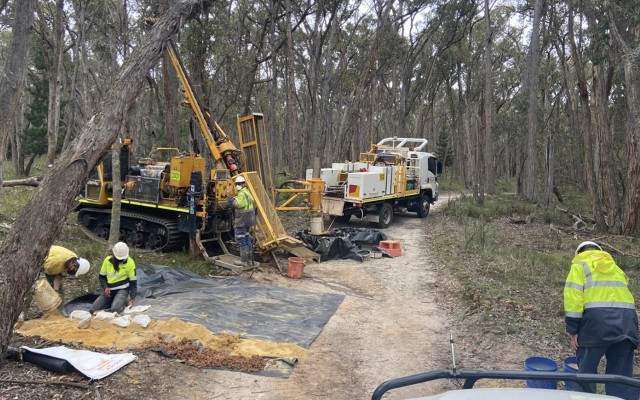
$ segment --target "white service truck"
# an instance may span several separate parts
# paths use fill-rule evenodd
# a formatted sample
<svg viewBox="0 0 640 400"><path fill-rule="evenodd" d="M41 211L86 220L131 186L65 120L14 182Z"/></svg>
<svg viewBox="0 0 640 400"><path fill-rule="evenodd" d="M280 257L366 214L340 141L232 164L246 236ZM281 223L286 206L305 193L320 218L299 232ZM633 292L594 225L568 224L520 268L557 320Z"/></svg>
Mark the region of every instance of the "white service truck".
<svg viewBox="0 0 640 400"><path fill-rule="evenodd" d="M369 151L361 153L358 162L333 163L331 168L322 168L319 178L326 182L322 200L322 210L325 215L337 217L340 222L346 223L354 216L362 220L377 223L380 228L385 228L391 224L394 213L415 212L419 218L426 218L431 206L438 199L438 186L437 177L442 171L442 165L434 154L426 152L427 140L420 138L401 138L393 137L384 139L372 146ZM306 179L310 180L313 176L313 170L308 168Z"/></svg>

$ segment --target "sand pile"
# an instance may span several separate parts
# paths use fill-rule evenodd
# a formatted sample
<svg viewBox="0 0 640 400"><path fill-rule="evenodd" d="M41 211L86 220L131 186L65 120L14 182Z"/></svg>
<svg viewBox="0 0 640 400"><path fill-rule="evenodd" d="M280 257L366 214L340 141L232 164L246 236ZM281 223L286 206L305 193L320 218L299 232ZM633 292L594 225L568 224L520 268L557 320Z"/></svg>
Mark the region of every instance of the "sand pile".
<svg viewBox="0 0 640 400"><path fill-rule="evenodd" d="M77 329L78 320L73 320L60 315L50 315L39 319L26 321L16 332L25 336L38 336L48 340L66 343L79 343L93 347L120 350L143 347L143 343L159 336L171 337L177 340L183 339L194 340L211 349L227 352L232 355L251 357L255 355L264 357L305 358L307 350L297 345L288 343L277 343L258 340L243 339L238 336L222 334L217 336L201 325L183 321L175 318L168 320L154 320L145 328L138 325L132 324L125 328L118 327L107 320L92 319L89 329Z"/></svg>

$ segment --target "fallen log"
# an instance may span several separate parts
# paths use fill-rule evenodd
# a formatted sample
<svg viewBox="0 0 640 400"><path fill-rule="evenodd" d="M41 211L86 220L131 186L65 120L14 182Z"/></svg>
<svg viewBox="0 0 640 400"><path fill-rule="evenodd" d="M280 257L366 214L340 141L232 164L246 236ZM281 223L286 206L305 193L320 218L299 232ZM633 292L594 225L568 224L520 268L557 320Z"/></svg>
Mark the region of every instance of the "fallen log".
<svg viewBox="0 0 640 400"><path fill-rule="evenodd" d="M29 178L4 181L3 180L2 186L4 187L27 186L37 187L42 179L41 177L31 177Z"/></svg>

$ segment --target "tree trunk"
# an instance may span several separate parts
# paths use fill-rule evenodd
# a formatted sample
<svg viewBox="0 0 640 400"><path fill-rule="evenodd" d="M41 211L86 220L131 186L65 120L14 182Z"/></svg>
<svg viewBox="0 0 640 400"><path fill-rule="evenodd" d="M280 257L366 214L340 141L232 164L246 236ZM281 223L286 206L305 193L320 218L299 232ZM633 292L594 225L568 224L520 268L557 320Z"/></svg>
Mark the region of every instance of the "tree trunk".
<svg viewBox="0 0 640 400"><path fill-rule="evenodd" d="M285 69L285 89L286 121L284 129L284 136L289 145L288 150L290 161L284 165L294 166L294 171L289 172L297 173L297 166L301 164L300 155L301 145L299 133L299 124L296 110L299 109L295 84L294 64L295 64L291 21L292 15L291 5L291 0L285 0L286 13L285 24L287 45L286 46Z"/></svg>
<svg viewBox="0 0 640 400"><path fill-rule="evenodd" d="M116 139L111 149L112 169L112 183L113 187L112 194L113 201L112 202L109 238L108 240L110 249L120 240L120 218L121 210L122 188L121 172L120 153L122 147L119 140Z"/></svg>
<svg viewBox="0 0 640 400"><path fill-rule="evenodd" d="M0 247L0 307L4 310L0 317L0 342L3 358L10 339L13 326L23 305L25 295L39 274L40 268L52 243L62 229L64 218L72 209L76 194L80 192L90 173L116 139L118 132L113 126L121 126L128 110L138 94L150 69L156 65L168 40L177 34L183 22L202 7L208 6L211 2L204 0L185 0L176 2L162 19L152 27L129 57L125 61L101 106L101 110L92 117L68 150L61 154L59 160L48 172L18 217Z"/></svg>
<svg viewBox="0 0 640 400"><path fill-rule="evenodd" d="M25 176L29 176L30 174L31 168L32 168L34 163L37 156L38 155L34 153L33 155L32 153L29 159L25 168Z"/></svg>
<svg viewBox="0 0 640 400"><path fill-rule="evenodd" d="M472 114L473 118L473 134L476 140L474 163L474 203L479 206L484 206L484 187L485 175L484 144L484 140L483 129L481 120L483 118L475 112ZM483 107L478 104L478 108Z"/></svg>
<svg viewBox="0 0 640 400"><path fill-rule="evenodd" d="M602 209L602 204L597 198L597 187L595 182L594 165L592 151L594 145L591 130L591 122L590 99L587 81L584 70L582 55L577 46L573 25L574 15L572 5L573 4L569 3L569 14L567 19L569 32L569 40L575 67L573 70L575 71L578 85L578 94L579 104L576 106L578 110L578 119L579 131L581 135L583 144L584 168L582 169L583 179L586 183L587 192L591 199L591 203L595 221L598 226L604 226L606 225Z"/></svg>
<svg viewBox="0 0 640 400"><path fill-rule="evenodd" d="M16 175L20 176L24 174L24 158L22 152L22 140L18 133L23 131L25 123L24 112L24 101L20 101L19 106L20 112L15 112L15 129L11 130L9 134L11 153L11 157Z"/></svg>
<svg viewBox="0 0 640 400"><path fill-rule="evenodd" d="M538 124L538 103L537 98L539 62L540 54L540 42L541 20L542 8L544 0L535 0L534 11L534 17L527 63L527 73L528 109L528 128L523 155L524 156L521 180L522 195L527 199L531 201L537 201L539 197L537 179L537 153L536 148Z"/></svg>
<svg viewBox="0 0 640 400"><path fill-rule="evenodd" d="M604 225L599 225L599 228L612 233L621 233L621 223L619 209L617 205L614 181L614 170L612 160L612 152L611 129L609 119L609 111L611 80L613 75L613 68L606 68L603 64L593 65L592 90L593 90L591 115L592 119L592 132L595 136L595 143L593 149L594 164L591 172L596 178L596 197L591 201L601 203L604 215Z"/></svg>
<svg viewBox="0 0 640 400"><path fill-rule="evenodd" d="M553 190L555 186L555 164L554 133L558 127L554 124L558 120L557 118L553 119L552 118L553 109L551 103L551 96L548 89L551 86L546 84L544 92L544 100L545 120L548 121L547 133L545 139L545 160L544 164L546 181L545 190L544 204L546 208L551 208ZM552 119L554 122L553 130L550 127Z"/></svg>
<svg viewBox="0 0 640 400"><path fill-rule="evenodd" d="M55 160L59 130L61 99L61 83L64 40L64 31L63 14L64 0L57 0L54 18L52 36L51 41L53 45L53 54L49 79L49 96L48 105L47 128L48 135L47 164L52 166ZM43 27L45 23L43 20Z"/></svg>
<svg viewBox="0 0 640 400"><path fill-rule="evenodd" d="M640 33L637 27L623 30L628 37L623 37L617 24L617 20L614 16L609 2L607 15L612 29L613 36L622 49L624 77L626 85L626 97L629 116L626 125L626 147L627 169L625 179L625 186L626 190L624 194L621 223L621 234L631 235L637 232L640 219L640 75L637 68L638 57L637 52L637 46L640 39Z"/></svg>
<svg viewBox="0 0 640 400"><path fill-rule="evenodd" d="M168 147L178 147L178 143L177 139L179 130L178 123L178 109L181 99L179 95L180 91L178 79L175 71L168 54L164 52L162 60L162 71L164 99L164 124L167 140ZM169 0L164 0L159 3L160 12L164 13L169 6Z"/></svg>
<svg viewBox="0 0 640 400"><path fill-rule="evenodd" d="M485 36L485 49L484 56L485 78L484 104L484 174L486 178L487 194L495 194L496 190L496 176L495 153L492 127L493 123L493 92L492 41L493 43L492 35L490 13L490 0L485 0L484 8L486 21Z"/></svg>
<svg viewBox="0 0 640 400"><path fill-rule="evenodd" d="M0 195L4 174L4 165L6 154L6 148L8 137L14 126L14 118L19 106L20 92L27 69L28 53L31 43L31 37L33 16L36 0L22 0L15 3L13 28L11 42L6 53L7 57L3 73L0 77L0 120Z"/></svg>

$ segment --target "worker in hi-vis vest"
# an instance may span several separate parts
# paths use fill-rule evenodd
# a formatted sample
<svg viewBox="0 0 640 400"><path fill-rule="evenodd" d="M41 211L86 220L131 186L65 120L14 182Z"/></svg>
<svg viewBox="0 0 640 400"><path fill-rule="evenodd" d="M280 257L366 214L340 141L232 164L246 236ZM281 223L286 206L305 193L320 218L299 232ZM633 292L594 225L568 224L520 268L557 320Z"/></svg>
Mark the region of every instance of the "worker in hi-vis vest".
<svg viewBox="0 0 640 400"><path fill-rule="evenodd" d="M571 344L576 353L579 373L596 373L602 356L606 357L606 373L632 377L634 352L639 343L638 321L634 298L628 288L628 277L618 266L610 254L602 250L598 244L586 240L577 247L564 288L564 300L566 331L571 335ZM632 389L625 385L611 383L606 385L606 395L632 400ZM591 385L595 393L595 384Z"/></svg>
<svg viewBox="0 0 640 400"><path fill-rule="evenodd" d="M252 252L252 243L250 234L250 230L256 223L256 218L254 204L254 199L249 189L247 188L245 178L239 175L235 180L237 195L233 198L230 187L227 191L227 199L228 203L234 210L234 235L240 251L241 260L234 263L239 266L251 266L253 255Z"/></svg>

